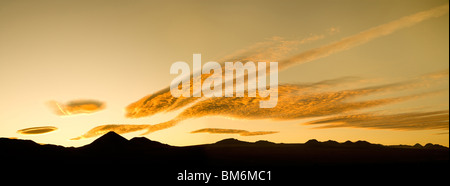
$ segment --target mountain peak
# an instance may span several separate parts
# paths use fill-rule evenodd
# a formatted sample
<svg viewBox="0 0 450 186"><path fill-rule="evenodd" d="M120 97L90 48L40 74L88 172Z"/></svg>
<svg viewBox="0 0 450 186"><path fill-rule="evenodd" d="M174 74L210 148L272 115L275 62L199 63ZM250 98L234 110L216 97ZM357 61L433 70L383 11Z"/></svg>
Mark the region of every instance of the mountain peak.
<svg viewBox="0 0 450 186"><path fill-rule="evenodd" d="M274 144L276 143L265 140L260 140L258 141L257 141L253 144L262 145L276 145Z"/></svg>
<svg viewBox="0 0 450 186"><path fill-rule="evenodd" d="M112 131L111 131L107 133L93 141L91 144L90 144L86 146L102 149L109 148L107 149L119 148L125 146L128 142L128 140L120 135Z"/></svg>
<svg viewBox="0 0 450 186"><path fill-rule="evenodd" d="M145 137L135 137L130 140L129 141L130 145L135 147L146 148L164 147L169 147L169 145L165 144L155 141L149 139Z"/></svg>
<svg viewBox="0 0 450 186"><path fill-rule="evenodd" d="M225 139L217 142L214 144L221 145L234 145L249 144L249 142L246 142L238 140L234 138L227 138L229 139Z"/></svg>
<svg viewBox="0 0 450 186"><path fill-rule="evenodd" d="M127 139L118 134L113 131L111 131L107 133L95 140L96 141L113 141L117 142L124 141L128 141Z"/></svg>
<svg viewBox="0 0 450 186"><path fill-rule="evenodd" d="M448 148L438 144L427 143L424 147L423 145L424 148L429 149L448 149Z"/></svg>
<svg viewBox="0 0 450 186"><path fill-rule="evenodd" d="M317 145L321 143L317 140L315 139L311 139L309 140L304 144L307 145Z"/></svg>

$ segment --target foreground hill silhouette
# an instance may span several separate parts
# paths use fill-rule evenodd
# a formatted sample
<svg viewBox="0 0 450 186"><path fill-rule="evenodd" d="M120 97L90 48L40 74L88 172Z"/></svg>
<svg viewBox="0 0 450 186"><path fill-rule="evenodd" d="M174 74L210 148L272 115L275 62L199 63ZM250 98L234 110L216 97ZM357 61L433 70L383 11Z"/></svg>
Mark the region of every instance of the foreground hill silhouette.
<svg viewBox="0 0 450 186"><path fill-rule="evenodd" d="M219 166L279 166L296 165L347 164L392 163L435 163L448 162L449 156L449 149L445 146L430 144L409 146L405 145L385 146L364 141L338 143L333 141L320 142L316 140L310 140L303 144L279 144L266 141L258 141L254 143L231 139L225 139L212 144L177 147L150 140L144 137L137 137L129 140L113 132L109 132L87 145L78 148L53 145L41 145L29 140L0 138L1 157L13 160L32 160L36 159L71 160L62 162L69 164L73 162L81 163L91 161L89 158L102 156L103 160L115 160L95 162L98 164L125 163L133 163L143 160L149 160L159 156L161 160L151 164L167 163L166 161L174 162L178 165ZM31 161L28 163L40 163Z"/></svg>
<svg viewBox="0 0 450 186"><path fill-rule="evenodd" d="M175 180L174 175L185 170L201 170L216 171L218 175L223 170L271 170L278 181L293 179L299 176L310 178L315 176L324 175L336 177L352 175L367 176L375 174L381 174L385 176L396 176L400 173L406 173L410 176L429 174L438 175L442 173L448 173L449 148L438 145L428 144L424 146L419 145L409 146L404 145L390 146L385 146L364 141L338 143L334 141L320 142L316 140L310 140L303 144L285 144L273 143L268 141L246 142L233 139L225 139L212 144L178 147L167 145L141 137L128 140L113 132L109 132L87 145L78 148L53 145L41 145L29 140L0 138L0 157L4 164L17 165L21 167L33 166L38 167L56 166L60 169L80 168L86 171L100 170L105 171L139 170L138 168L149 168L144 172L134 173L126 172L130 174L150 174L161 179Z"/></svg>

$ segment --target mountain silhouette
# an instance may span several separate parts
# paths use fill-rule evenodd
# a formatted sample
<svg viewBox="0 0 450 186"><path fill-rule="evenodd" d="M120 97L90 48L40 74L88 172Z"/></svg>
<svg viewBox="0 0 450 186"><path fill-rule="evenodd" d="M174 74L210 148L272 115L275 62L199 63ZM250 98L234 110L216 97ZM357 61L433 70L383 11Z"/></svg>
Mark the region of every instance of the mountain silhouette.
<svg viewBox="0 0 450 186"><path fill-rule="evenodd" d="M260 140L258 141L257 141L253 144L260 145L264 145L262 146L267 145L275 145L277 144L266 140Z"/></svg>
<svg viewBox="0 0 450 186"><path fill-rule="evenodd" d="M248 145L252 143L241 141L233 138L230 138L226 139L219 141L213 144L218 145L228 145L226 146L232 145L230 146L235 145Z"/></svg>
<svg viewBox="0 0 450 186"><path fill-rule="evenodd" d="M112 131L111 131L98 138L88 145L85 147L96 148L112 148L125 146L128 142L128 140L127 139Z"/></svg>
<svg viewBox="0 0 450 186"><path fill-rule="evenodd" d="M51 165L57 165L56 170L75 169L77 167L95 174L99 170L114 175L125 170L140 170L144 167L148 167L145 172L127 172L133 176L138 175L146 176L150 174L155 178L174 180L171 176L185 170L203 170L214 171L218 174L223 170L258 170L273 171L277 176L277 180L291 180L299 177L308 178L323 176L325 170L337 179L341 176L356 175L362 177L380 173L384 175L406 173L410 176L422 176L428 174L438 175L443 174L442 169L448 170L449 148L434 144L428 144L422 147L418 145L410 146L401 145L393 146L385 146L364 141L348 141L341 143L331 140L322 142L313 139L304 143L293 144L275 143L267 141L247 142L234 139L226 139L210 144L179 147L167 145L144 137L136 137L129 140L113 132L109 132L83 147L65 147L54 145L41 145L30 140L0 138L0 159L7 164L21 167L26 166L47 167Z"/></svg>
<svg viewBox="0 0 450 186"><path fill-rule="evenodd" d="M448 148L438 144L433 144L429 143L425 145L424 148L429 149L448 149Z"/></svg>
<svg viewBox="0 0 450 186"><path fill-rule="evenodd" d="M171 146L154 141L144 137L136 137L128 140L115 132L111 131L98 138L89 144L79 148L85 152L92 154L106 154L111 153L128 154L139 153L147 151L152 151L167 148Z"/></svg>
<svg viewBox="0 0 450 186"><path fill-rule="evenodd" d="M160 143L160 142L150 140L150 139L143 137L135 137L130 140L129 141L130 146L132 146L140 148L166 148L170 147L169 145Z"/></svg>
<svg viewBox="0 0 450 186"><path fill-rule="evenodd" d="M142 152L147 152L164 151L170 148L172 148L172 146L155 141L153 141L147 138L143 137L134 137L128 141L128 150L134 152L138 153L138 154Z"/></svg>
<svg viewBox="0 0 450 186"><path fill-rule="evenodd" d="M139 151L139 152L155 150L171 149L191 151L194 149L210 149L210 147L225 149L233 149L233 147L239 147L258 148L258 150L264 150L264 148L268 148L276 146L279 150L288 149L295 153L299 150L303 149L320 148L323 150L330 149L340 149L343 151L349 151L349 148L363 150L376 149L378 153L383 153L387 150L391 151L396 150L400 151L409 148L420 150L420 152L440 150L445 152L449 150L448 148L441 145L428 143L424 147L417 143L413 146L403 145L384 146L379 144L373 144L366 141L358 141L354 142L348 141L341 143L332 140L321 142L315 139L312 139L303 144L279 144L263 140L252 143L239 140L232 138L221 140L212 144L199 145L183 147L176 147L165 144L142 137L135 137L129 140L116 133L111 131L98 138L89 144L78 148L57 146L55 145L41 145L29 140L16 139L0 138L0 149L4 150L5 154L12 154L31 151L39 152L54 151L63 151L67 150L74 151L92 150L102 152L104 153L112 151L124 151L128 152ZM447 157L443 159L449 159Z"/></svg>

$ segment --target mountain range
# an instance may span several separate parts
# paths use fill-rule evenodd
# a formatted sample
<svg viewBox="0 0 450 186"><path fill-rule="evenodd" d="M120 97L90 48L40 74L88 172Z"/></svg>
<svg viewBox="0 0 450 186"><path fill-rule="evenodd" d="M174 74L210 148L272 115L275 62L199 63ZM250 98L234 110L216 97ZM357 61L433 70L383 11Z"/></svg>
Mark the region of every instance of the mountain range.
<svg viewBox="0 0 450 186"><path fill-rule="evenodd" d="M302 144L293 144L275 143L267 141L247 142L231 138L222 140L215 143L209 144L180 147L173 146L154 141L144 137L136 137L129 140L114 132L108 132L91 143L81 147L66 147L54 145L41 145L30 140L0 138L0 148L2 152L0 157L7 158L34 159L38 158L42 159L55 158L55 159L68 158L74 160L84 157L92 157L103 155L105 159L113 157L139 156L145 159L145 154L149 154L151 157L162 154L168 157L172 154L178 153L189 155L193 158L210 161L207 163L218 164L242 159L246 156L250 156L254 158L263 158L267 161L256 163L263 165L275 163L283 165L283 161L290 165L293 161L297 163L305 164L326 162L345 163L395 162L400 159L403 162L431 162L444 160L448 162L448 157L449 148L440 145L428 143L424 146L417 144L413 146L405 145L398 145L386 146L378 144L373 144L366 141L358 141L354 142L348 141L341 143L332 140L321 142L314 139L308 141ZM243 161L242 163L246 164L250 162ZM270 158L273 161L267 162ZM228 158L224 157L226 153ZM218 161L218 156L221 161ZM325 157L329 155L333 156Z"/></svg>
<svg viewBox="0 0 450 186"><path fill-rule="evenodd" d="M247 142L234 139L226 139L210 144L178 147L165 144L142 137L133 138L129 140L113 132L109 132L87 145L80 147L66 147L54 145L41 145L30 140L0 138L0 159L3 165L10 165L22 167L40 167L57 166L58 170L78 168L87 171L99 170L116 172L119 167L125 170L136 170L136 168L151 167L145 174L150 173L156 176L156 178L173 179L172 175L184 170L206 170L220 173L221 170L272 170L279 179L285 180L294 179L299 174L310 178L319 174L332 173L336 176L341 174L364 175L382 174L387 175L398 175L398 172L405 172L411 175L420 175L427 174L440 175L442 168L448 174L449 148L439 145L432 144L408 146L406 145L386 146L363 141L339 143L335 141L320 142L316 140L310 140L302 144L291 144L275 143L267 141Z"/></svg>

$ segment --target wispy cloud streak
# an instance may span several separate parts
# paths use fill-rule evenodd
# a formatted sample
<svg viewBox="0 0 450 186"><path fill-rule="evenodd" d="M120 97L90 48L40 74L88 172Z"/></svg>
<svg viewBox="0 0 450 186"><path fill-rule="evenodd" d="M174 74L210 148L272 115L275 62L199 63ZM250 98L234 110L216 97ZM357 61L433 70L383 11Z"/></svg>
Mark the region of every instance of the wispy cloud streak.
<svg viewBox="0 0 450 186"><path fill-rule="evenodd" d="M80 136L70 139L73 140L80 140L80 139L96 137L107 133L111 131L115 132L118 134L123 134L140 131L144 130L148 130L144 133L140 135L145 135L156 131L161 130L175 126L175 124L179 121L175 120L171 120L171 121L153 125L143 124L138 125L132 124L113 124L101 125L93 128L84 134Z"/></svg>
<svg viewBox="0 0 450 186"><path fill-rule="evenodd" d="M177 98L172 96L170 91L170 87L167 87L155 93L144 97L126 107L126 117L131 118L136 118L148 116L165 111L173 111L179 109L199 100L202 98L194 97L184 97L182 96ZM293 50L301 41L288 41L278 37L271 38L271 40L257 43L249 48L242 50L218 60L218 61L224 69L224 62L234 62L239 61L245 63L251 61L269 61L275 59L280 59ZM193 92L194 80L191 73L191 77L185 77L190 79L190 91L192 96ZM202 74L200 78L202 82L212 74ZM223 68L221 72L226 72Z"/></svg>
<svg viewBox="0 0 450 186"><path fill-rule="evenodd" d="M435 8L417 13L412 15L406 16L388 23L381 25L359 33L355 35L348 37L336 42L307 51L297 55L285 60L280 61L279 66L280 70L281 69L287 68L293 65L304 63L319 59L330 55L339 52L353 48L366 43L380 37L388 35L393 33L401 29L409 27L429 19L442 16L449 12L449 3Z"/></svg>
<svg viewBox="0 0 450 186"><path fill-rule="evenodd" d="M385 94L391 92L395 93L399 91L416 89L418 87L430 86L438 80L449 77L446 71L442 72L425 75L410 81L379 85L362 88L342 90L334 90L337 88L346 84L359 84L366 81L361 79L352 77L347 77L328 80L313 83L293 84L280 85L278 88L279 94L278 106L271 109L261 109L259 106L259 101L267 98L255 97L241 97L229 98L215 97L200 101L182 111L175 119L163 123L152 125L109 124L96 127L84 134L72 139L75 140L99 136L111 131L121 134L144 130L143 135L172 127L187 119L208 116L222 116L243 119L293 120L300 119L340 115L351 112L358 112L362 110L379 106L397 103L426 96L432 95L436 92L425 93L395 97L381 98L377 99L359 100L370 95ZM312 123L306 124L317 124L330 122L340 119L344 120L346 118L330 118L330 120L322 120ZM243 131L233 131L241 135L248 135L265 134L263 133L245 133ZM211 133L227 132L225 130L205 130L198 132L204 132L211 131ZM326 127L347 127L351 124L355 125L357 124L351 123L346 125L330 125ZM367 118L377 119L381 121L382 116L376 115L369 117L367 114ZM387 122L385 127L380 126L377 128L386 128L394 122ZM407 126L399 124L395 128L401 128ZM421 129L430 129L433 127L424 127Z"/></svg>
<svg viewBox="0 0 450 186"><path fill-rule="evenodd" d="M235 118L246 119L260 119L287 120L326 116L365 109L383 105L391 104L418 98L428 94L421 94L404 96L387 98L372 99L359 101L357 98L363 98L369 95L374 95L378 93L382 93L395 90L403 90L411 86L409 83L395 83L358 89L354 89L334 91L323 91L325 85L321 85L322 88L316 88L317 84L313 84L313 86L297 85L282 85L278 87L279 94L277 107L266 109L259 107L259 101L267 98L255 97L238 97L228 98L218 97L210 98L204 101L199 102L183 111L178 117L181 119L217 115Z"/></svg>
<svg viewBox="0 0 450 186"><path fill-rule="evenodd" d="M249 136L266 135L270 134L279 133L276 131L258 131L252 132L244 130L234 129L230 129L212 128L203 128L205 129L201 129L194 131L190 132L193 133L202 133L221 134L238 134L241 136Z"/></svg>
<svg viewBox="0 0 450 186"><path fill-rule="evenodd" d="M323 38L321 35L313 35L309 38L298 41L286 41L279 38L275 38L271 41L258 43L249 48L220 60L221 62L228 61L239 61L243 62L252 61L279 61L279 70L283 70L295 65L316 60L330 55L339 52L359 46L377 38L391 34L401 29L409 27L431 18L443 16L449 12L449 5L447 4L435 8L404 17L382 25L380 25L333 43L316 48L285 59L281 59L285 56L297 45ZM184 98L186 97L174 98L170 93L170 88L168 87L150 95L149 95L129 105L126 109L126 116L130 118L137 118L147 116L164 111L172 111L186 106L199 100L199 98L192 97ZM210 75L204 75L200 78L203 80ZM193 85L191 75L191 85Z"/></svg>
<svg viewBox="0 0 450 186"><path fill-rule="evenodd" d="M394 114L388 114L370 113L347 115L336 116L318 120L312 121L304 124L309 125L324 125L317 128L327 128L346 127L361 128L382 129L405 130L428 130L432 129L447 130L449 129L449 110L440 110L442 111L422 112L414 112Z"/></svg>
<svg viewBox="0 0 450 186"><path fill-rule="evenodd" d="M380 93L385 93L416 89L432 85L437 80L448 77L448 71L430 74L405 82L378 85L361 88L337 90L341 84L349 80L344 78L312 83L279 85L277 90L279 94L277 107L270 109L259 109L259 101L266 98L256 97L233 97L229 98L217 97L202 99L191 97L173 98L169 87L147 96L129 105L126 109L126 116L130 118L137 118L152 115L159 112L170 111L186 107L175 119L164 123L153 125L102 125L94 128L81 136L73 139L79 139L98 136L109 131L114 131L120 134L143 130L146 130L145 134L173 127L181 121L192 118L217 115L242 119L257 119L290 120L319 117L329 117L324 119L313 121L306 124L326 124L319 127L363 127L381 129L416 130L437 129L448 129L448 111L394 114L389 115L376 113L362 114L357 113L365 109L410 100L429 95L429 93L425 93L395 97L367 99L367 96L374 96ZM449 12L449 4L404 17L385 24L380 25L333 43L326 45L286 58L296 45L322 38L321 36L299 41L285 41L275 37L272 41L260 43L254 46L227 57L218 62L231 61L279 61L279 70L286 69L294 65L310 62L343 51L359 46L380 37L391 34L401 29L409 27L429 19L442 16ZM210 75L204 75L200 78L203 80ZM220 130L205 130L200 132L216 131ZM381 124L383 120L389 121ZM191 75L191 86L193 80ZM413 124L415 118L417 123ZM239 130L234 132L240 134Z"/></svg>

